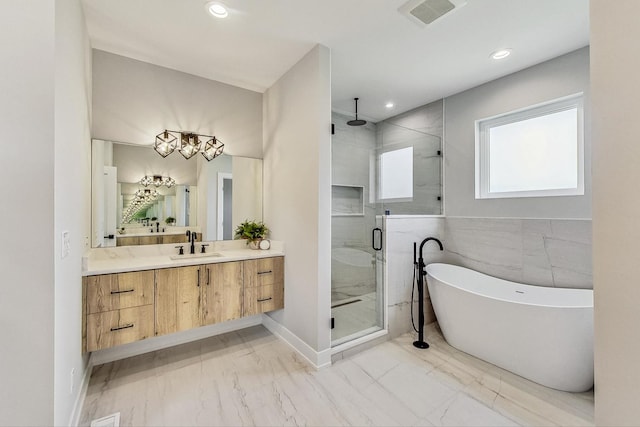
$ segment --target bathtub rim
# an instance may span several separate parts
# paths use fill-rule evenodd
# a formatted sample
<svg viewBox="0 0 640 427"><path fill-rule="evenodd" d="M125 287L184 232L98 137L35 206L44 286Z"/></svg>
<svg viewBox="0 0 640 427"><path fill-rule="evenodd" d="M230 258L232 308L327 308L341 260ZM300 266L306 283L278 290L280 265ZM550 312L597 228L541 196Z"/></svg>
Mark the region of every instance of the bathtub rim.
<svg viewBox="0 0 640 427"><path fill-rule="evenodd" d="M487 298L503 302L527 306L531 306L562 309L589 309L593 310L594 306L593 299L593 289L553 287L530 285L499 278L466 267L445 263L431 263L426 266L426 275L447 285L465 292L476 295L480 297ZM554 305L531 302L532 301L519 301L514 299L510 299L486 293L480 293L442 279L435 276L429 271L429 266L445 266L449 268L460 269L465 270L474 274L486 277L501 283L520 286L529 289L536 289L537 293L542 289L547 292L553 292L550 290L561 290L576 293L590 293L591 297L591 305L580 304L572 305Z"/></svg>

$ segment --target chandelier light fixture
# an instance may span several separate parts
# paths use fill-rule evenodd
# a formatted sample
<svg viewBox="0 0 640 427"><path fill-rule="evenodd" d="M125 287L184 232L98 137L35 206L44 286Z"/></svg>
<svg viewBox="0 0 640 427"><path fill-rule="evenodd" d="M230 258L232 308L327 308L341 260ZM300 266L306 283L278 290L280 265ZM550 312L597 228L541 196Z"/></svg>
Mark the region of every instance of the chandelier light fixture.
<svg viewBox="0 0 640 427"><path fill-rule="evenodd" d="M154 145L154 150L163 157L166 157L175 151L177 147L180 153L185 159L189 159L199 152L200 152L209 162L223 153L224 144L214 136L197 134L193 132L164 130L163 132L157 135Z"/></svg>
<svg viewBox="0 0 640 427"><path fill-rule="evenodd" d="M145 176L138 182L143 186L147 187L152 184L157 188L163 186L170 188L176 184L175 180L170 177L166 177L158 175L151 176Z"/></svg>
<svg viewBox="0 0 640 427"><path fill-rule="evenodd" d="M123 222L128 223L133 219L136 214L144 209L148 208L157 198L159 194L157 190L153 189L144 188L136 191L134 195L134 199L124 208L123 213Z"/></svg>

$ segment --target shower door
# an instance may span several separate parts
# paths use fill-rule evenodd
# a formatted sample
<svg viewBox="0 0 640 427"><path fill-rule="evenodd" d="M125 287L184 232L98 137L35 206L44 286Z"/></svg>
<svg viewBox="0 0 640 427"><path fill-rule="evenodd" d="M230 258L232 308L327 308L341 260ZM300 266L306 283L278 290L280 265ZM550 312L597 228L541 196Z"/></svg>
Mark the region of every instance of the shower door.
<svg viewBox="0 0 640 427"><path fill-rule="evenodd" d="M385 251L384 230L386 220L396 215L438 215L442 213L442 173L441 138L425 132L432 129L413 129L388 121L356 127L347 125L348 117L333 113L334 132L332 141L332 347L388 327L386 317ZM410 286L393 278L390 304L397 304L410 299ZM406 288L409 294L404 295Z"/></svg>
<svg viewBox="0 0 640 427"><path fill-rule="evenodd" d="M353 127L345 124L351 118L334 113L332 117L335 130L332 139L332 322L332 346L336 346L380 330L384 328L383 254L383 221L376 201L376 149L376 124L368 123L363 126Z"/></svg>

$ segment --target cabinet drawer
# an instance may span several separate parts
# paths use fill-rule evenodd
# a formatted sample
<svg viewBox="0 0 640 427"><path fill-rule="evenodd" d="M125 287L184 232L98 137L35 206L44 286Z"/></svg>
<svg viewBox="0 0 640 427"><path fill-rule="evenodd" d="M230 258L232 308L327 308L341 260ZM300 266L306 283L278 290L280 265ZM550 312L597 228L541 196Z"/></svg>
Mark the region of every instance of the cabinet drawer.
<svg viewBox="0 0 640 427"><path fill-rule="evenodd" d="M87 315L87 351L93 351L133 342L138 341L153 336L154 319L153 305L142 306Z"/></svg>
<svg viewBox="0 0 640 427"><path fill-rule="evenodd" d="M243 315L248 316L284 308L284 294L282 284L278 284L274 285L267 285L249 288L245 288L244 299Z"/></svg>
<svg viewBox="0 0 640 427"><path fill-rule="evenodd" d="M247 288L273 285L283 283L284 273L284 257L272 257L245 261L244 274L244 287Z"/></svg>
<svg viewBox="0 0 640 427"><path fill-rule="evenodd" d="M103 312L126 308L152 304L154 295L154 270L93 276L87 276L87 314Z"/></svg>

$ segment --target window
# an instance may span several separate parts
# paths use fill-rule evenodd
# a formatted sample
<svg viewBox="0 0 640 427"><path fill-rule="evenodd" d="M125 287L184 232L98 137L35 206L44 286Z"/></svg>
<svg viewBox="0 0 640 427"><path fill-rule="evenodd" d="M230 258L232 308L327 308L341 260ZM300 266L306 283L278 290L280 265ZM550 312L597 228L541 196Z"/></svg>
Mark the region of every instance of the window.
<svg viewBox="0 0 640 427"><path fill-rule="evenodd" d="M404 201L413 197L413 147L406 148L389 151L380 154L380 183L379 200Z"/></svg>
<svg viewBox="0 0 640 427"><path fill-rule="evenodd" d="M476 198L499 198L584 195L583 107L582 93L513 112L476 121Z"/></svg>

